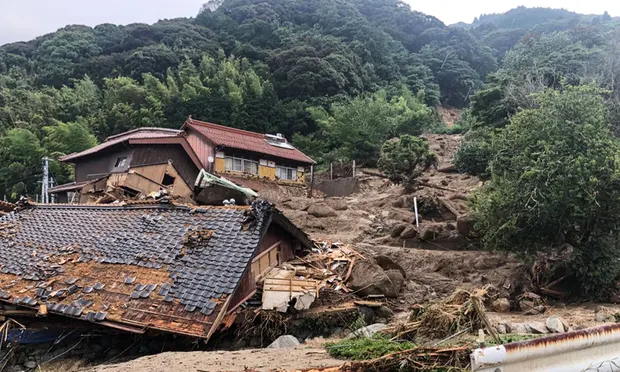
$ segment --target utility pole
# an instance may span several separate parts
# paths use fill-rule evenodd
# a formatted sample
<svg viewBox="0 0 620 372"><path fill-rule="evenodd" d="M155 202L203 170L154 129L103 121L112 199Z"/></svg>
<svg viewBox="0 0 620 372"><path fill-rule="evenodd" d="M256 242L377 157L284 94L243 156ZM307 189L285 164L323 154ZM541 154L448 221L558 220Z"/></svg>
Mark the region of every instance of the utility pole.
<svg viewBox="0 0 620 372"><path fill-rule="evenodd" d="M41 200L41 204L45 204L49 203L49 196L48 192L49 186L49 158L45 157L41 160L43 160L43 177L42 181Z"/></svg>

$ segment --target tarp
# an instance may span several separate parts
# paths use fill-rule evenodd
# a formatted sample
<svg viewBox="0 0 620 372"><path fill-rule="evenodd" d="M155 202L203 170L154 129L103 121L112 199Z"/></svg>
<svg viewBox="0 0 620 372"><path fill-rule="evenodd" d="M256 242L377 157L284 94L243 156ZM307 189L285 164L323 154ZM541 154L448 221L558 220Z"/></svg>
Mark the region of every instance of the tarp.
<svg viewBox="0 0 620 372"><path fill-rule="evenodd" d="M234 190L243 194L250 200L256 198L260 195L252 190L248 188L241 187L230 181L222 177L219 177L209 173L202 169L199 174L197 178L195 183L195 187L202 188L206 188L211 186L216 185L228 188Z"/></svg>

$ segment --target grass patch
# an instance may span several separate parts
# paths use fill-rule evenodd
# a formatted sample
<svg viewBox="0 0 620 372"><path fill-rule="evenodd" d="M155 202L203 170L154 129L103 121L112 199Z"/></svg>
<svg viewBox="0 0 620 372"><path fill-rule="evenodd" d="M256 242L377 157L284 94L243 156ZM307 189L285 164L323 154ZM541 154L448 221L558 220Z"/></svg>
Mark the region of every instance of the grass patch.
<svg viewBox="0 0 620 372"><path fill-rule="evenodd" d="M326 349L332 357L356 360L366 360L378 358L385 355L414 348L415 344L407 341L403 342L395 342L384 336L376 335L370 338L365 337L348 339L342 340L336 343L325 344Z"/></svg>
<svg viewBox="0 0 620 372"><path fill-rule="evenodd" d="M539 338L545 336L549 336L542 334L507 334L505 335L500 335L501 344L531 340L532 339ZM498 345L491 337L487 343L489 346Z"/></svg>

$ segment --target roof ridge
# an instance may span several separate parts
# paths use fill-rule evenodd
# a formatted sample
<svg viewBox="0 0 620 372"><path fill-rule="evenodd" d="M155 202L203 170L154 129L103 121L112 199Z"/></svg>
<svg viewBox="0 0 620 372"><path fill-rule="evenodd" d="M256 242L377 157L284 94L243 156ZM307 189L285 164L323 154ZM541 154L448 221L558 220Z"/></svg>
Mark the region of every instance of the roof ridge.
<svg viewBox="0 0 620 372"><path fill-rule="evenodd" d="M143 131L159 131L179 134L183 131L176 129L157 127L139 127L141 128L136 128L131 130L114 135L107 137L104 141L104 143L114 139L117 139L125 136Z"/></svg>
<svg viewBox="0 0 620 372"><path fill-rule="evenodd" d="M264 134L256 132L249 131L241 129L218 124L211 123L193 119L190 119L188 123L191 125L194 124L199 125L205 127L211 127L215 129L218 129L236 133L248 135L259 138L264 138Z"/></svg>

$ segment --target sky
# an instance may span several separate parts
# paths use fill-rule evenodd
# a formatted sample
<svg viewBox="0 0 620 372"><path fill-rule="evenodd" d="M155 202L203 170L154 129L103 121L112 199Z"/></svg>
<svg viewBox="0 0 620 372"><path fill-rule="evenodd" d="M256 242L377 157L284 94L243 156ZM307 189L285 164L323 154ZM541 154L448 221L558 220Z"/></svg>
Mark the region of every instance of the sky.
<svg viewBox="0 0 620 372"><path fill-rule="evenodd" d="M153 23L165 18L192 17L197 14L201 6L207 0L44 0L0 0L0 45L10 42L29 40L41 35L52 32L69 24L82 24L93 26L103 23L125 24L134 23ZM620 2L611 0L501 0L467 0L404 0L415 10L435 16L448 25L461 21L471 23L475 17L483 13L501 13L518 6L563 8L581 13L592 14L601 14L606 10L613 16L620 16Z"/></svg>

